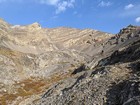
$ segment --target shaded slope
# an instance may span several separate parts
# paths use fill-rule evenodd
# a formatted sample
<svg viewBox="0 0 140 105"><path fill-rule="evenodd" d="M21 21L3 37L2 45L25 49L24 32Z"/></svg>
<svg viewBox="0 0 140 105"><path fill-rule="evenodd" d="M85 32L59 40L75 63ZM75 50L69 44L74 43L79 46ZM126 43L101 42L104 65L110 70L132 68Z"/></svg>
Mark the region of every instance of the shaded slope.
<svg viewBox="0 0 140 105"><path fill-rule="evenodd" d="M123 32L119 33L120 37L116 36L115 38L111 38L106 42L111 41L115 42L114 44L106 45L111 48L105 52L102 52L105 54L100 54L96 56L96 60L100 60L89 64L93 66L92 67L92 68L84 70L84 69L77 73L72 76L72 77L62 81L51 87L36 104L39 105L55 105L53 104L60 105L96 105L94 104L101 105L139 105L140 96L139 87L139 83L140 55L140 30L137 29L137 27L133 27L132 26L133 30L129 31L130 26L126 29L130 32ZM122 37L127 39L126 40L121 42L115 43L119 41ZM130 38L126 37L130 34L134 35ZM92 65L96 63L95 66Z"/></svg>

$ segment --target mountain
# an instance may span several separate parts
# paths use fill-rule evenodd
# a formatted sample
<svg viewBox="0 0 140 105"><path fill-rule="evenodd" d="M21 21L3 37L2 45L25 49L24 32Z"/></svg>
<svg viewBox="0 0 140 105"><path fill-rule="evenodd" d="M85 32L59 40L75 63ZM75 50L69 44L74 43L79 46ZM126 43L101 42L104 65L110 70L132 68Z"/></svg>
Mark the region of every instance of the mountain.
<svg viewBox="0 0 140 105"><path fill-rule="evenodd" d="M30 25L23 26L17 25L11 25L0 18L0 105L97 105L130 105L131 103L135 103L135 105L139 105L140 99L140 93L139 89L140 83L139 77L140 59L140 26L134 26L130 25L127 27L122 29L119 33L115 35L103 32L97 30L87 29L81 30L79 29L62 27L56 28L42 28L37 22Z"/></svg>

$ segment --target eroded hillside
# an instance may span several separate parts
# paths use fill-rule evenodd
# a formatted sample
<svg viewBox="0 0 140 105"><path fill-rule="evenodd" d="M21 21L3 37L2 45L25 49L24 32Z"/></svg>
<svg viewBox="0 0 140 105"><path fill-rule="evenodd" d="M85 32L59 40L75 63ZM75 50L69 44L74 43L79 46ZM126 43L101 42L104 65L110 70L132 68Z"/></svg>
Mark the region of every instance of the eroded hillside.
<svg viewBox="0 0 140 105"><path fill-rule="evenodd" d="M0 102L2 105L13 104L18 104L23 102L29 99L30 97L31 101L39 98L41 94L45 92L47 88L56 82L65 78L69 77L75 69L91 60L91 54L88 50L92 50L93 44L96 48L96 42L98 42L100 47L101 41L105 40L104 36L107 38L112 35L88 29L82 30L71 28L64 28L64 27L52 29L47 29L42 28L38 23L30 24L32 25L22 26L16 25L14 26L9 24L2 20L0 20L0 94Z"/></svg>
<svg viewBox="0 0 140 105"><path fill-rule="evenodd" d="M138 102L139 98L139 94L138 90L139 86L139 71L138 71L140 67L139 63L140 51L140 28L136 26L131 25L123 29L116 35L111 34L89 29L82 30L73 28L67 28L63 27L57 28L42 28L38 23L34 23L30 25L25 26L21 26L17 25L13 26L2 20L0 20L0 104L3 105L58 105L96 105L94 104L101 105L105 104L110 105L116 105L121 104L128 105L132 101ZM136 90L137 94L134 94Z"/></svg>

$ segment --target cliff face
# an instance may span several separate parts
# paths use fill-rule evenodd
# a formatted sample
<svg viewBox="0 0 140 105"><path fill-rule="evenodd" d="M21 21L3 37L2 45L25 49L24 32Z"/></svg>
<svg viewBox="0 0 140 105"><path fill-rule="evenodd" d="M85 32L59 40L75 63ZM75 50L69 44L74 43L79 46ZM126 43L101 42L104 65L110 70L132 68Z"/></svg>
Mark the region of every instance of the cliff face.
<svg viewBox="0 0 140 105"><path fill-rule="evenodd" d="M14 26L9 24L2 20L0 20L0 104L5 105L26 105L30 104L37 105L63 105L68 104L77 105L81 104L92 105L97 104L101 105L106 104L112 105L116 104L122 104L126 105L133 101L138 102L139 98L139 78L138 72L140 65L139 66L140 48L140 31L139 27L130 25L122 30L116 35L111 34L89 29L81 30L73 28L67 28L63 27L50 29L48 28L42 28L38 23L34 23L30 25L24 26L20 26L18 25Z"/></svg>

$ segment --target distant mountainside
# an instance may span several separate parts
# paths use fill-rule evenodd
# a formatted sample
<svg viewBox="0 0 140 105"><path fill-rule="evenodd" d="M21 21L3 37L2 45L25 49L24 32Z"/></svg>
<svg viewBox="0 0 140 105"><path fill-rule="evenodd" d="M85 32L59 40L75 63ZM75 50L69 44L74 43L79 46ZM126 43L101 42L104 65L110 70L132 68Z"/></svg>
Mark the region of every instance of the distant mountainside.
<svg viewBox="0 0 140 105"><path fill-rule="evenodd" d="M56 28L42 28L38 23L34 23L26 26L14 25L9 24L0 18L0 105L140 105L140 81L139 77L140 63L140 27L131 25L121 30L118 34L114 35L96 30L88 29L81 30L79 29L62 27Z"/></svg>

